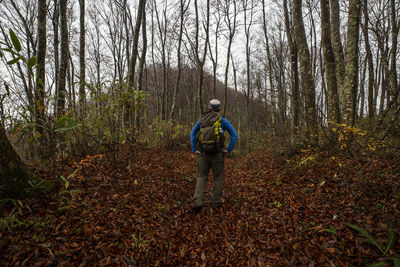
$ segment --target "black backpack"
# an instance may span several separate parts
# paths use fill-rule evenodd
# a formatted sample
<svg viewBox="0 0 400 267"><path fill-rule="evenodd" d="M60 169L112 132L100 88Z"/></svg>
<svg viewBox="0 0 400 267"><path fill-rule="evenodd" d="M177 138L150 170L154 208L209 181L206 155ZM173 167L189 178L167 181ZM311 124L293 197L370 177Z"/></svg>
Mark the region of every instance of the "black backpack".
<svg viewBox="0 0 400 267"><path fill-rule="evenodd" d="M224 135L221 126L221 120L222 118L218 112L212 111L208 111L203 114L199 120L200 130L197 137L199 150L202 152L211 153L215 153L222 150L220 149L224 147Z"/></svg>

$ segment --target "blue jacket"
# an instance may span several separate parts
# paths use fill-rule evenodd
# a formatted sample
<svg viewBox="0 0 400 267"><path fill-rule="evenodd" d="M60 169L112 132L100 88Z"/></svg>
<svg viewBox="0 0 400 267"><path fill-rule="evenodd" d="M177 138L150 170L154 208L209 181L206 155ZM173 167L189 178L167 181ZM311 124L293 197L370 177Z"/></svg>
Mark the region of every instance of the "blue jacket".
<svg viewBox="0 0 400 267"><path fill-rule="evenodd" d="M223 131L227 130L230 135L230 142L227 151L230 152L232 151L236 143L238 136L237 132L235 130L228 120L222 117L221 120L221 127ZM192 151L194 152L198 150L196 147L196 141L197 134L200 130L199 120L197 122L193 129L191 133L191 139Z"/></svg>

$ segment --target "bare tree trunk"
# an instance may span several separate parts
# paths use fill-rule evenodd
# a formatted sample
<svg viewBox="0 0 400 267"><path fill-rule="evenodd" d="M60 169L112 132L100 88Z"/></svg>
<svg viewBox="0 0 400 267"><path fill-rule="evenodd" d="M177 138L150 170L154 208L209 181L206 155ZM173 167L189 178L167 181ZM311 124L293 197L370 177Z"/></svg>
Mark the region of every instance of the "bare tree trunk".
<svg viewBox="0 0 400 267"><path fill-rule="evenodd" d="M129 66L128 71L127 77L128 93L133 94L134 82L135 68L138 55L138 43L141 24L142 20L142 16L146 5L146 0L139 0L137 15L136 21L133 38L131 57ZM134 112L131 101L128 101L125 112L125 123L128 124L134 120L134 115L133 117Z"/></svg>
<svg viewBox="0 0 400 267"><path fill-rule="evenodd" d="M46 28L46 15L47 9L46 0L38 0L38 23L37 30L38 28L37 39L38 37L37 46L38 46L37 51L36 79L35 105L36 124L38 128L39 133L42 135L41 140L43 145L44 138L45 122L45 99L46 95L45 90L45 77L46 69L45 71L46 59L46 49L47 45Z"/></svg>
<svg viewBox="0 0 400 267"><path fill-rule="evenodd" d="M367 65L367 60L365 57L364 62L362 69L362 72L360 84L360 94L359 98L360 106L359 118L363 118L365 97L365 81ZM357 115L357 112L356 113Z"/></svg>
<svg viewBox="0 0 400 267"><path fill-rule="evenodd" d="M236 69L234 60L232 54L231 55L232 66L233 72L234 82L234 86L237 98L237 103L236 108L237 106L238 127L237 129L238 131L238 136L240 136L242 127L242 122L241 118L242 118L240 110L240 102L239 97L240 95L238 91L237 80L237 69ZM240 152L241 149L241 142L239 141L238 144L238 148Z"/></svg>
<svg viewBox="0 0 400 267"><path fill-rule="evenodd" d="M305 33L303 20L302 9L302 0L294 0L293 7L294 33L299 50L300 65L300 69L302 80L303 89L305 94L305 103L307 131L307 135L308 139L312 142L316 142L318 135L317 121L315 99L315 87L314 80L312 75L310 57L307 41Z"/></svg>
<svg viewBox="0 0 400 267"><path fill-rule="evenodd" d="M59 47L60 43L59 36L59 30L60 26L59 25L60 17L60 13L59 9L60 5L58 0L54 0L54 13L52 19L53 30L54 34L53 38L54 46L54 78L55 94L57 97L58 89L59 69L60 65L59 60ZM54 109L54 114L57 114L57 109L56 111L57 106L55 100Z"/></svg>
<svg viewBox="0 0 400 267"><path fill-rule="evenodd" d="M340 123L340 114L339 99L337 87L336 72L336 68L335 57L331 41L330 20L330 9L328 0L320 0L321 12L321 23L322 33L321 40L323 48L325 65L326 69L327 86L328 96L327 94L328 110L328 121Z"/></svg>
<svg viewBox="0 0 400 267"><path fill-rule="evenodd" d="M167 6L165 3L163 11L162 9L163 15L163 22L162 22L158 12L157 1L153 1L154 6L153 8L155 12L159 34L160 34L161 48L161 61L163 77L162 83L161 106L161 117L164 121L167 117L167 100L168 80L168 70L167 65L169 65L167 62L166 43L167 45Z"/></svg>
<svg viewBox="0 0 400 267"><path fill-rule="evenodd" d="M177 56L177 76L176 78L174 90L171 110L169 119L172 120L175 114L177 97L179 89L179 86L181 75L182 70L181 65L181 51L182 39L184 23L184 16L189 6L190 0L189 0L187 5L185 0L180 0L180 24L178 41Z"/></svg>
<svg viewBox="0 0 400 267"><path fill-rule="evenodd" d="M227 53L226 56L226 60L227 62L225 67L224 84L224 102L223 115L224 117L227 109L228 95L228 78L230 61L231 53L231 49L233 40L236 30L237 8L236 3L234 0L232 3L234 8L233 13L234 11L233 23L232 25L230 14L230 4L232 4L228 1L225 1L225 7L226 23L229 30L228 45Z"/></svg>
<svg viewBox="0 0 400 267"><path fill-rule="evenodd" d="M356 98L358 82L358 72L359 38L360 18L361 4L360 0L350 0L349 5L348 31L347 35L346 62L344 92L343 118L345 123L349 125L354 125L355 122Z"/></svg>
<svg viewBox="0 0 400 267"><path fill-rule="evenodd" d="M146 9L143 10L142 21L142 36L143 42L142 51L139 63L137 86L139 92L143 90L143 78L144 68L146 60L147 46L147 35L146 26L147 28L146 19ZM140 111L139 109L135 109L136 125L138 128L140 125ZM135 103L139 106L141 106L143 100L140 98L138 103Z"/></svg>
<svg viewBox="0 0 400 267"><path fill-rule="evenodd" d="M67 5L67 0L60 0L60 7L61 29L61 56L59 73L58 82L57 100L57 104L56 112L58 116L64 113L65 109L66 85L66 74L68 66L68 36L67 17L66 13Z"/></svg>
<svg viewBox="0 0 400 267"><path fill-rule="evenodd" d="M345 65L343 47L341 39L340 28L340 15L339 0L330 0L331 12L331 27L332 43L334 51L335 56L336 70L337 85L340 103L343 107L343 90L345 75Z"/></svg>
<svg viewBox="0 0 400 267"><path fill-rule="evenodd" d="M267 20L265 12L265 2L264 0L262 1L263 21L263 30L266 47L267 58L268 62L268 73L270 88L270 92L271 112L272 128L274 132L275 130L275 121L276 123L275 114L275 110L276 106L275 99L275 87L273 81L273 77L272 58L269 43L267 32L267 26L266 22Z"/></svg>
<svg viewBox="0 0 400 267"><path fill-rule="evenodd" d="M247 80L246 89L246 107L247 123L247 127L249 127L250 131L250 139L252 136L252 128L251 109L250 105L251 93L252 89L251 86L251 82L250 71L251 67L250 64L251 56L250 33L250 29L253 23L253 10L254 6L252 0L249 1L247 0L243 2L244 24L245 35L246 39L246 44L245 48L246 50L246 82ZM247 12L250 11L250 17L248 21Z"/></svg>
<svg viewBox="0 0 400 267"><path fill-rule="evenodd" d="M143 89L143 76L145 61L145 59L147 51L147 42L146 23L146 13L144 8L143 12L142 21L142 36L143 42L142 51L139 63L137 87L139 91L142 91Z"/></svg>
<svg viewBox="0 0 400 267"><path fill-rule="evenodd" d="M364 18L364 24L362 28L364 39L365 44L366 54L368 65L368 116L370 120L373 118L376 112L375 110L374 99L374 70L372 54L369 39L368 29L369 21L368 15L367 0L364 0L363 8Z"/></svg>
<svg viewBox="0 0 400 267"><path fill-rule="evenodd" d="M201 115L204 110L204 100L203 89L204 69L204 65L206 57L207 52L207 48L209 40L209 24L210 9L209 5L211 0L207 0L206 8L207 8L205 31L206 36L202 55L200 58L199 51L199 23L200 17L198 11L198 7L197 0L195 0L196 25L195 50L195 54L198 72L198 83L197 87L198 109Z"/></svg>
<svg viewBox="0 0 400 267"><path fill-rule="evenodd" d="M298 134L299 122L299 108L300 104L299 87L298 61L298 50L296 42L293 35L293 23L291 22L289 12L287 6L287 0L284 0L283 4L285 21L285 25L286 33L289 45L290 52L291 58L291 90L292 88L291 101L292 125L293 136L296 136ZM264 20L265 18L265 14L263 14ZM264 0L263 1L262 1L264 6Z"/></svg>
<svg viewBox="0 0 400 267"><path fill-rule="evenodd" d="M391 0L390 2L391 8L391 19L392 37L391 44L392 42L391 57L391 68L390 66L391 74L390 72L391 80L391 97L394 102L396 107L399 104L396 98L397 98L398 94L399 94L398 89L398 83L397 68L396 63L398 59L397 56L398 39L399 31L399 27L396 16L396 7L395 0ZM400 20L399 23L400 25Z"/></svg>
<svg viewBox="0 0 400 267"><path fill-rule="evenodd" d="M219 31L221 23L221 5L218 0L214 3L212 3L212 7L213 5L215 9L214 12L214 16L215 20L213 24L215 25L215 42L214 44L215 56L213 55L211 47L211 42L208 42L209 54L209 56L212 62L213 72L213 89L212 98L216 98L216 85L217 77L218 55L218 47Z"/></svg>
<svg viewBox="0 0 400 267"><path fill-rule="evenodd" d="M86 35L85 28L85 0L79 0L80 8L80 48L79 52L80 72L79 99L80 113L84 115L86 103L85 80L86 68L85 69L86 64L85 59L85 33Z"/></svg>

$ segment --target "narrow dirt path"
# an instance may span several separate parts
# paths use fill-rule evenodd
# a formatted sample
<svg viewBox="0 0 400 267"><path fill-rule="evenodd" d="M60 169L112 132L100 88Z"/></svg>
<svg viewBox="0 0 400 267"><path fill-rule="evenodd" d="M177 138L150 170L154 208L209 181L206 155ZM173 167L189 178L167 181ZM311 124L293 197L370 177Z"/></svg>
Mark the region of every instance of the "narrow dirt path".
<svg viewBox="0 0 400 267"><path fill-rule="evenodd" d="M226 159L224 198L224 205L219 210L211 210L209 203L212 182L209 178L205 207L198 215L191 211L191 200L196 180L195 157L187 151L177 150L163 150L123 147L119 151L86 158L75 163L69 170L80 169L71 180L67 191L61 193L59 197L45 198L41 201L34 201L30 207L22 211L23 224L11 232L0 232L1 265L70 265L91 266L95 265L174 266L286 266L301 265L316 266L341 265L363 265L363 259L357 255L373 255L372 251L361 248L353 233L345 227L348 222L359 224L368 220L369 230L384 236L383 226L378 231L379 224L395 224L400 222L396 216L386 216L399 211L399 207L390 202L382 201L383 209L371 213L363 197L365 192L345 181L358 181L356 176L343 177L351 173L335 174L336 162L326 159L316 166L317 171L305 168L288 170L285 163L257 152L244 158L238 157ZM399 188L399 182L388 178L378 186L387 186L386 193L392 193ZM346 237L346 248L340 251L339 240ZM331 226L339 232L339 237L326 232Z"/></svg>

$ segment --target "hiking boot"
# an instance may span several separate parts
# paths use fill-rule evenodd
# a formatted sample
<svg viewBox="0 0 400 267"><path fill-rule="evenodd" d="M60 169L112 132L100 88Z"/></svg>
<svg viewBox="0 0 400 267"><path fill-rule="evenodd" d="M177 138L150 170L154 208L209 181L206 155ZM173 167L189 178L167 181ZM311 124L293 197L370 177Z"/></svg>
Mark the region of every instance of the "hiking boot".
<svg viewBox="0 0 400 267"><path fill-rule="evenodd" d="M202 209L202 206L193 206L193 208L192 208L195 213L199 213Z"/></svg>
<svg viewBox="0 0 400 267"><path fill-rule="evenodd" d="M220 203L213 203L212 202L211 207L215 210L221 207L223 205Z"/></svg>

